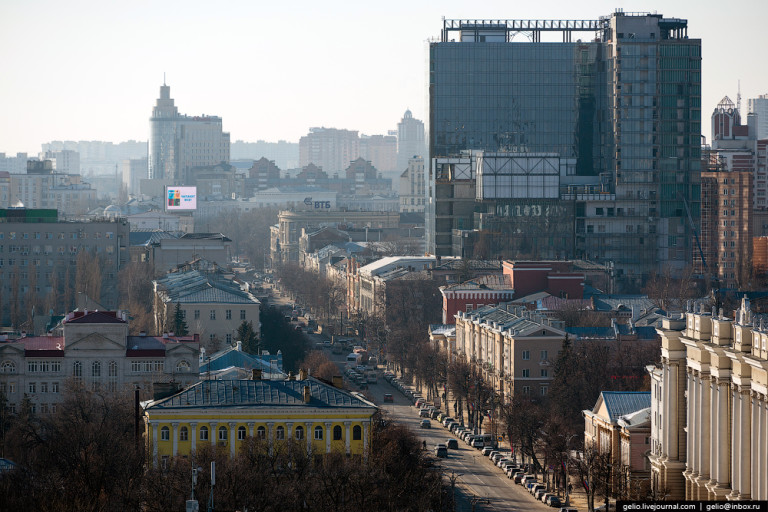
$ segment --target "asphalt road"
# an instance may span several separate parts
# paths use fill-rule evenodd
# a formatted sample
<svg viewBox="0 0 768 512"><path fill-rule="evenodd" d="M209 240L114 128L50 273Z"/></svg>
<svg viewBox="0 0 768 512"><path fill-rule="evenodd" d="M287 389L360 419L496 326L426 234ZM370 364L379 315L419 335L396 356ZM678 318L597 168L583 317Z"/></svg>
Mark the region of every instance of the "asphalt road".
<svg viewBox="0 0 768 512"><path fill-rule="evenodd" d="M456 477L457 496L462 493L467 499L457 499L457 511L525 511L534 510L547 511L558 510L549 507L537 500L519 485L508 479L506 475L478 450L470 447L458 439L459 450L448 450L448 457L438 459L447 478ZM434 454L434 445L445 442L455 437L436 420L431 420L432 428L428 429L420 428L421 419L418 415L418 411L404 395L385 380L380 378L377 384L370 384L368 392L374 399L379 407L397 421L409 427L421 441L426 441L428 449ZM326 350L327 355L343 369L344 363L343 356L335 355ZM383 403L383 396L386 392L393 395L393 403ZM319 337L308 335L313 341Z"/></svg>

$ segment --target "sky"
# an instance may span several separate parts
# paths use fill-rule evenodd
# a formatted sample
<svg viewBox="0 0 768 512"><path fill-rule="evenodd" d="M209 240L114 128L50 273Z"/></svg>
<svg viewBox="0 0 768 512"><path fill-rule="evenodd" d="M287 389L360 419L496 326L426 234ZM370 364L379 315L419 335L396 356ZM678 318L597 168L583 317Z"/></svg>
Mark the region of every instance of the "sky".
<svg viewBox="0 0 768 512"><path fill-rule="evenodd" d="M709 139L709 115L725 94L735 102L740 79L743 114L747 112L747 99L768 93L768 66L764 57L768 46L768 0L701 1L657 0L644 2L543 0L532 2L444 0L326 1L224 0L217 2L188 1L0 0L0 152L38 154L43 143L55 140L148 140L151 111L165 77L181 114L221 116L232 141L296 141L312 127L321 126L357 130L365 134L384 134L395 127L408 107L419 120L427 118L427 41L439 37L443 18L502 19L596 19L621 7L626 12L652 12L688 20L688 37L702 39L702 130Z"/></svg>

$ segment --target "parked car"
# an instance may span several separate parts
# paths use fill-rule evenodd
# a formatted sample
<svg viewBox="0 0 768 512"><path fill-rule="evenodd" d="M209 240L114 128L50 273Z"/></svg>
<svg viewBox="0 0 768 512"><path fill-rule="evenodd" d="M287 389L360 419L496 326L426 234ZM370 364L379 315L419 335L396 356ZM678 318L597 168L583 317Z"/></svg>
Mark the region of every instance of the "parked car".
<svg viewBox="0 0 768 512"><path fill-rule="evenodd" d="M496 453L492 452L489 454L489 458L495 463L493 464L498 464L499 460L505 457L504 453L499 451L495 451L495 452Z"/></svg>
<svg viewBox="0 0 768 512"><path fill-rule="evenodd" d="M550 496L554 496L552 493L546 492L540 496L540 501L541 501L546 504L548 498L552 497Z"/></svg>
<svg viewBox="0 0 768 512"><path fill-rule="evenodd" d="M447 427L450 423L455 421L452 417L448 416L444 416L441 421L442 424Z"/></svg>
<svg viewBox="0 0 768 512"><path fill-rule="evenodd" d="M482 455L491 457L495 452L492 447L484 447L482 451L481 450Z"/></svg>
<svg viewBox="0 0 768 512"><path fill-rule="evenodd" d="M503 457L496 462L496 465L500 468L506 470L505 467L508 464L513 464L512 460L511 459L507 457Z"/></svg>
<svg viewBox="0 0 768 512"><path fill-rule="evenodd" d="M561 502L559 498L557 496L553 495L549 497L548 497L546 501L546 504L551 507L559 507L561 506Z"/></svg>
<svg viewBox="0 0 768 512"><path fill-rule="evenodd" d="M419 417L424 418L429 418L430 414L430 413L429 409L423 408L425 409L420 409L419 413Z"/></svg>
<svg viewBox="0 0 768 512"><path fill-rule="evenodd" d="M524 480L525 475L523 472L519 472L512 477L514 482L519 484L522 483L523 478Z"/></svg>
<svg viewBox="0 0 768 512"><path fill-rule="evenodd" d="M519 468L512 467L507 470L507 474L508 478L513 479L518 476L522 477L525 473Z"/></svg>
<svg viewBox="0 0 768 512"><path fill-rule="evenodd" d="M484 442L482 436L476 436L478 437L474 438L471 444L472 447L479 449L483 448L485 443Z"/></svg>
<svg viewBox="0 0 768 512"><path fill-rule="evenodd" d="M435 447L435 455L438 457L443 458L448 456L448 452L447 447L445 444L437 444Z"/></svg>
<svg viewBox="0 0 768 512"><path fill-rule="evenodd" d="M546 494L546 489L543 485L541 488L536 488L532 494L534 495L535 499L540 500L542 495Z"/></svg>
<svg viewBox="0 0 768 512"><path fill-rule="evenodd" d="M458 441L455 439L449 439L447 442L447 447L450 449L458 449Z"/></svg>
<svg viewBox="0 0 768 512"><path fill-rule="evenodd" d="M425 429L431 428L431 421L428 419L423 419L420 424L420 428L427 428Z"/></svg>
<svg viewBox="0 0 768 512"><path fill-rule="evenodd" d="M385 393L383 397L383 401L386 403L387 402L393 402L393 398L392 394L388 393Z"/></svg>
<svg viewBox="0 0 768 512"><path fill-rule="evenodd" d="M535 496L538 491L546 492L546 489L544 485L540 483L535 483L529 488L529 492L533 495Z"/></svg>
<svg viewBox="0 0 768 512"><path fill-rule="evenodd" d="M437 409L433 409L430 415L431 419L437 419L439 414L441 414L441 412Z"/></svg>

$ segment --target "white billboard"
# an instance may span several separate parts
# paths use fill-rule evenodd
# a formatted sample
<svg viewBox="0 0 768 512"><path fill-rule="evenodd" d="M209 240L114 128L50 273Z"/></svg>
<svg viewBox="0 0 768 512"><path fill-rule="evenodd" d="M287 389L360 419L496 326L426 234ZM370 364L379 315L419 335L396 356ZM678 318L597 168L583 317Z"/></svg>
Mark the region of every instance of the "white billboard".
<svg viewBox="0 0 768 512"><path fill-rule="evenodd" d="M166 186L166 211L179 210L195 210L197 201L196 187L182 186Z"/></svg>

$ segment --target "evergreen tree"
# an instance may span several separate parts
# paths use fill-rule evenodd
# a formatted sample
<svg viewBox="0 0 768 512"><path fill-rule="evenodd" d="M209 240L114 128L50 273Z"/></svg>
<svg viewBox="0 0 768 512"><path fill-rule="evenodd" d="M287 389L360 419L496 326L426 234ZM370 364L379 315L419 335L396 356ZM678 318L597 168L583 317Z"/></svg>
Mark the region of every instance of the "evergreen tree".
<svg viewBox="0 0 768 512"><path fill-rule="evenodd" d="M548 397L553 409L565 418L567 423L576 425L581 417L582 398L581 393L583 375L579 375L581 368L569 336L565 335L561 349L555 362L553 380L549 388Z"/></svg>
<svg viewBox="0 0 768 512"><path fill-rule="evenodd" d="M250 354L257 355L259 354L259 342L258 337L254 331L252 322L244 320L238 328L237 331L237 339L242 342L243 351Z"/></svg>
<svg viewBox="0 0 768 512"><path fill-rule="evenodd" d="M176 336L186 336L188 333L188 329L187 324L184 318L184 315L180 307L180 305L177 301L176 305L173 320L173 331Z"/></svg>

